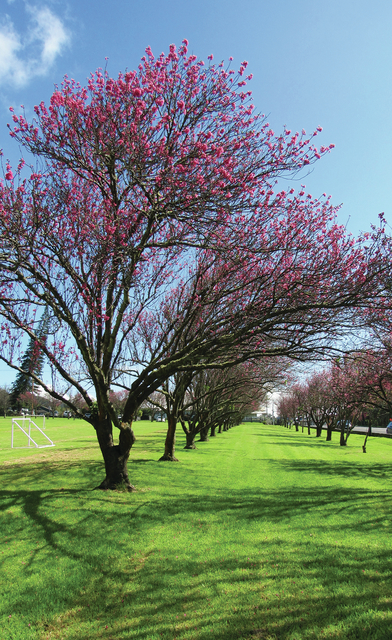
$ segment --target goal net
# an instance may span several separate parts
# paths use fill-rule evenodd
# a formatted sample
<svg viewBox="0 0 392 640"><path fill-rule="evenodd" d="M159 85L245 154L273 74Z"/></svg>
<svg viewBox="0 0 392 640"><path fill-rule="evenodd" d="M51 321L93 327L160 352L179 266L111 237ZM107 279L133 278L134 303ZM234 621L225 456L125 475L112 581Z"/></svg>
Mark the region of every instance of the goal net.
<svg viewBox="0 0 392 640"><path fill-rule="evenodd" d="M42 448L51 447L55 446L52 440L45 434L43 430L45 427L45 416L43 418L42 430L30 416L16 418L12 418L11 448L27 448L31 447Z"/></svg>

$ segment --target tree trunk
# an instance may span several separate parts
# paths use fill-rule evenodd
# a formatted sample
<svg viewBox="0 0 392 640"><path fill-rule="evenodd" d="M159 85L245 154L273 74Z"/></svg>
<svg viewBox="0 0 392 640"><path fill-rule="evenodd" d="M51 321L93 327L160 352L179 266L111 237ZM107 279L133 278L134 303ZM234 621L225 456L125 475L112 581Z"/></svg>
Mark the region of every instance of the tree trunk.
<svg viewBox="0 0 392 640"><path fill-rule="evenodd" d="M348 437L350 436L351 432L354 427L354 426L351 422L349 426L348 424L347 427L345 434L345 445L347 445Z"/></svg>
<svg viewBox="0 0 392 640"><path fill-rule="evenodd" d="M130 484L127 469L127 463L131 449L135 441L135 437L132 428L132 423L122 423L119 438L119 444L115 445L113 439L112 423L110 419L106 419L96 423L95 427L100 448L104 459L106 476L100 485L95 488L105 490L114 490L123 486L130 491L136 490L134 486Z"/></svg>
<svg viewBox="0 0 392 640"><path fill-rule="evenodd" d="M369 436L370 434L371 436L371 426L369 426L368 429L368 431L366 435L364 443L362 447L363 451L363 453L366 453L366 448L367 440Z"/></svg>
<svg viewBox="0 0 392 640"><path fill-rule="evenodd" d="M180 417L180 420L182 428L186 436L186 445L183 449L196 449L196 446L194 442L195 436L195 431L194 426L195 426L190 420L189 423L189 429L186 427L184 419Z"/></svg>
<svg viewBox="0 0 392 640"><path fill-rule="evenodd" d="M175 417L171 415L168 415L168 426L166 438L165 443L164 455L158 461L178 461L174 454L175 452L175 442L176 424L177 422Z"/></svg>
<svg viewBox="0 0 392 640"><path fill-rule="evenodd" d="M322 433L322 425L317 425L316 428L316 437L321 437Z"/></svg>
<svg viewBox="0 0 392 640"><path fill-rule="evenodd" d="M195 439L195 434L189 430L185 432L186 438L186 446L183 448L188 449L196 449L196 446L194 441Z"/></svg>
<svg viewBox="0 0 392 640"><path fill-rule="evenodd" d="M205 442L209 440L208 436L208 432L209 428L207 427L203 427L200 431L200 440L198 441Z"/></svg>
<svg viewBox="0 0 392 640"><path fill-rule="evenodd" d="M347 442L346 443L345 432L345 425L344 425L341 420L340 440L340 446L346 446Z"/></svg>
<svg viewBox="0 0 392 640"><path fill-rule="evenodd" d="M326 441L331 441L332 439L332 422L331 424L327 424L327 434Z"/></svg>
<svg viewBox="0 0 392 640"><path fill-rule="evenodd" d="M222 433L222 424L219 424L218 431L219 434Z"/></svg>
<svg viewBox="0 0 392 640"><path fill-rule="evenodd" d="M216 425L212 425L211 428L210 433L210 437L216 437L216 432L215 434L216 429Z"/></svg>

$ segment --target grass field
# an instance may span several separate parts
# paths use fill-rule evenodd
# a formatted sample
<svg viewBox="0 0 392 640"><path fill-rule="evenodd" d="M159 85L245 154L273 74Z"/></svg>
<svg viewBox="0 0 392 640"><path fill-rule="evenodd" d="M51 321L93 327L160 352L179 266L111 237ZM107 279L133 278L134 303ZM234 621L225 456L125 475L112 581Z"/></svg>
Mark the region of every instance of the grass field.
<svg viewBox="0 0 392 640"><path fill-rule="evenodd" d="M0 598L0 640L86 639L125 640L182 640L216 638L222 640L298 640L314 638L337 638L355 640L387 640L392 638L392 440L377 438L368 440L368 454L362 454L363 436L350 435L348 448L339 448L337 435L332 443L279 427L250 424L239 426L189 451L180 451L185 444L180 433L176 445L180 463L157 463L163 449L165 423L136 423L137 441L131 453L130 479L139 491L132 493L91 491L103 478L102 463L92 428L84 422L59 419L46 421L46 433L56 444L55 448L10 450L11 421L0 421L1 513L0 517L1 575Z"/></svg>

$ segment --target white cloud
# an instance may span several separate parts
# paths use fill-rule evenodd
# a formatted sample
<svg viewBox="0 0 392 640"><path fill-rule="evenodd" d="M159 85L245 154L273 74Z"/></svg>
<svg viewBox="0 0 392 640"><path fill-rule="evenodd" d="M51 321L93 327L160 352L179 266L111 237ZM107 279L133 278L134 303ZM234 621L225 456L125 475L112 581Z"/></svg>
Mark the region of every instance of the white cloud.
<svg viewBox="0 0 392 640"><path fill-rule="evenodd" d="M19 36L15 31L12 24L8 19L0 27L0 82L2 79L6 79L12 80L15 85L21 85L25 84L26 78L26 70L22 61L19 57L19 52L22 48L22 45Z"/></svg>
<svg viewBox="0 0 392 640"><path fill-rule="evenodd" d="M26 6L29 16L26 32L22 34L17 32L10 18L6 16L0 24L0 84L6 84L18 87L24 86L36 77L47 75L56 58L70 42L70 35L59 18L47 7Z"/></svg>

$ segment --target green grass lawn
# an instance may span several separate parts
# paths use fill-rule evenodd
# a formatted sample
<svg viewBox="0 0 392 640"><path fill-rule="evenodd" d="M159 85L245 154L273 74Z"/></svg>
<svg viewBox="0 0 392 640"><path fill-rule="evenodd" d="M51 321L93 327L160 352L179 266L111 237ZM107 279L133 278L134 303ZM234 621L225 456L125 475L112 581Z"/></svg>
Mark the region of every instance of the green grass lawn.
<svg viewBox="0 0 392 640"><path fill-rule="evenodd" d="M46 433L57 444L53 449L11 449L11 419L0 421L1 518L0 523L1 584L0 589L0 640L61 639L149 640L226 639L298 640L312 638L337 638L357 640L387 640L392 638L392 439L368 439L367 454L362 453L363 436L351 435L347 448L339 448L337 434L332 443L282 428L250 424L237 427L189 451L181 450L185 443L180 433L177 442L178 463L157 463L163 451L165 423L136 423L136 440L129 465L130 479L138 491L134 493L91 491L103 478L103 468L93 429L85 422L62 419L47 420Z"/></svg>

